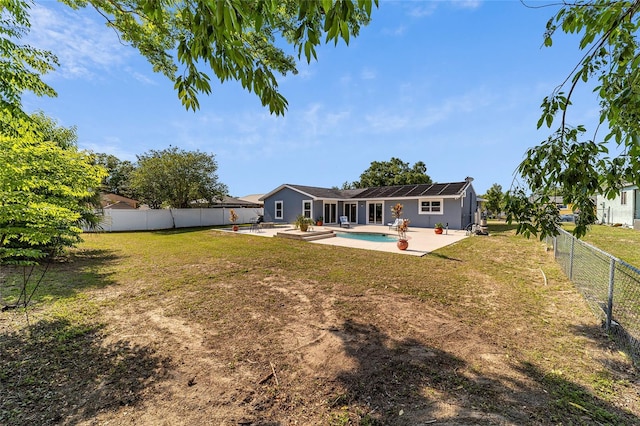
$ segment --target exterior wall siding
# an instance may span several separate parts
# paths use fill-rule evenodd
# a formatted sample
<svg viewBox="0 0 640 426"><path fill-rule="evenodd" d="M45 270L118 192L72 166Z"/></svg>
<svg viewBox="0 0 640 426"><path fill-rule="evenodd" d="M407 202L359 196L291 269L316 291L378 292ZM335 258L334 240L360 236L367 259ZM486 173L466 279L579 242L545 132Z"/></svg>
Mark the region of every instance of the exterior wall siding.
<svg viewBox="0 0 640 426"><path fill-rule="evenodd" d="M313 200L312 203L312 208L313 214L312 218L315 222L318 218L323 217L323 221L324 219L323 204L322 200Z"/></svg>
<svg viewBox="0 0 640 426"><path fill-rule="evenodd" d="M382 202L383 226L393 222L391 207L397 203L403 204L403 217L411 221L410 226L432 228L438 221L448 225L450 229L464 229L468 224L472 223L477 206L477 195L470 184L461 198L445 198L439 199L435 197L375 200L371 199L326 200L327 203L337 203L337 217L344 215L344 204L349 203L357 203L357 224L368 224L368 204L372 202ZM297 191L286 187L268 197L264 201L264 218L265 222L286 223L292 223L302 211L302 201L312 199L312 197L304 195ZM419 214L420 200L442 200L442 214L435 213ZM321 216L328 222L324 215L325 200L313 200L312 212L314 221ZM282 219L275 219L275 201L282 201L284 205Z"/></svg>
<svg viewBox="0 0 640 426"><path fill-rule="evenodd" d="M410 219L410 226L428 228L433 228L437 222L441 222L448 225L450 229L463 229L466 224L463 225L463 217L469 215L466 211L466 203L464 212L461 203L461 199L454 199L446 198L442 200L442 214L433 213L423 214L419 214L420 204L420 199L409 199L387 200L384 204L384 224L395 222L390 209L397 203L403 204L403 219ZM428 201L428 198L423 199Z"/></svg>
<svg viewBox="0 0 640 426"><path fill-rule="evenodd" d="M357 214L358 224L366 224L367 218L367 211L366 202L364 201L356 201L357 203Z"/></svg>
<svg viewBox="0 0 640 426"><path fill-rule="evenodd" d="M302 211L302 201L305 200L311 199L311 197L302 194L289 188L283 188L283 189L264 200L264 222L285 223L293 223ZM283 219L275 219L275 201L283 201ZM315 204L318 202L313 202L312 211L315 212Z"/></svg>
<svg viewBox="0 0 640 426"><path fill-rule="evenodd" d="M460 229L464 229L470 224L474 222L474 216L477 209L478 208L477 195L474 190L466 190L466 196L464 202L464 208L462 208L462 213L460 225Z"/></svg>
<svg viewBox="0 0 640 426"><path fill-rule="evenodd" d="M596 198L596 209L598 222L609 224L620 224L628 226L633 226L636 208L636 195L637 187L625 187L614 199L610 200L603 196L599 195ZM621 204L622 193L626 193L626 204Z"/></svg>
<svg viewBox="0 0 640 426"><path fill-rule="evenodd" d="M391 209L395 204L399 203L403 205L403 213L402 218L410 220L410 226L432 228L437 223L449 224L449 229L462 229L471 222L473 215L471 212L473 207L467 207L467 199L473 199L473 196L469 195L465 199L464 210L461 204L461 199L442 199L443 214L419 214L419 199L373 200L362 200L358 201L358 224L367 224L368 220L368 210L367 206L368 202L383 202L383 225L387 225L394 222L394 220Z"/></svg>

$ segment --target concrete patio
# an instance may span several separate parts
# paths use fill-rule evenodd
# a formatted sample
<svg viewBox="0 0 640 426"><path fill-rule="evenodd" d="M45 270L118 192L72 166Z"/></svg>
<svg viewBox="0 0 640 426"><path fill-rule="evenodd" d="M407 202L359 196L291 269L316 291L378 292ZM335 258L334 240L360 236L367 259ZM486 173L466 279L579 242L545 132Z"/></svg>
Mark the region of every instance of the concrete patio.
<svg viewBox="0 0 640 426"><path fill-rule="evenodd" d="M417 256L423 256L428 253L457 242L467 237L466 232L461 230L447 230L441 235L435 234L434 228L426 228L410 227L408 233L409 248L403 251L398 249L395 243L389 242L374 242L349 238L334 237L318 239L308 242L316 244L333 245L354 248L380 251ZM349 228L341 228L337 225L327 225L325 226L313 226L312 231L357 232L397 235L395 231L384 225L353 225ZM238 233L267 237L274 237L277 233L289 232L302 234L291 226L279 226L272 228L262 228L257 230L241 227Z"/></svg>

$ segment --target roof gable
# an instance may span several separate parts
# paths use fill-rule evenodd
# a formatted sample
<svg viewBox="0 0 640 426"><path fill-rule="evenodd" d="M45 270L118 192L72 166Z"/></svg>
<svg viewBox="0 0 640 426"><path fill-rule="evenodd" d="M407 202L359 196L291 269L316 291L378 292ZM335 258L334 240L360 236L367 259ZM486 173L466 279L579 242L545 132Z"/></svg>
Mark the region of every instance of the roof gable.
<svg viewBox="0 0 640 426"><path fill-rule="evenodd" d="M289 184L284 184L273 190L258 199L262 201L271 196L279 192L284 188L288 188L314 199L340 199L351 198L363 191L363 189L347 190L341 190L333 188L327 188Z"/></svg>

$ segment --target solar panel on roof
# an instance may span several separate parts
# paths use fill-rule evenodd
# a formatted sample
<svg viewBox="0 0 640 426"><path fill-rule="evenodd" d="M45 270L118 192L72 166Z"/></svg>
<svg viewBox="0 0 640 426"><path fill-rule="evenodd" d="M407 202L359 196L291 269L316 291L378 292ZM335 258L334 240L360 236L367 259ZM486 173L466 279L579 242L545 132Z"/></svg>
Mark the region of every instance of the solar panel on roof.
<svg viewBox="0 0 640 426"><path fill-rule="evenodd" d="M428 190L428 188L432 186L431 184L421 184L415 186L408 191L408 192L404 195L408 197L417 196L421 195L422 193Z"/></svg>
<svg viewBox="0 0 640 426"><path fill-rule="evenodd" d="M420 194L426 196L432 196L439 195L439 194L441 190L445 185L446 184L437 184L437 183L430 186L424 191Z"/></svg>
<svg viewBox="0 0 640 426"><path fill-rule="evenodd" d="M391 187L387 187L383 188L380 194L380 196L385 197L389 197L396 192L399 188L397 186L393 186Z"/></svg>
<svg viewBox="0 0 640 426"><path fill-rule="evenodd" d="M372 194L375 194L375 190L378 188L368 188L360 194L361 197L366 198L372 198Z"/></svg>
<svg viewBox="0 0 640 426"><path fill-rule="evenodd" d="M386 187L377 187L375 188L371 188L371 192L367 195L369 195L369 198L379 198L385 196L383 195L386 189Z"/></svg>
<svg viewBox="0 0 640 426"><path fill-rule="evenodd" d="M444 184L446 185L442 188L440 190L438 194L439 195L446 195L446 191L450 184Z"/></svg>
<svg viewBox="0 0 640 426"><path fill-rule="evenodd" d="M460 193L467 183L465 182L457 183L443 183L429 184L407 185L398 185L386 187L378 187L368 188L355 195L356 198L367 198L372 199L376 198L413 197L425 196L430 197L445 196L456 195Z"/></svg>
<svg viewBox="0 0 640 426"><path fill-rule="evenodd" d="M390 197L405 197L408 191L409 191L414 187L403 185L405 186L401 186L397 187L395 191L391 194L390 193Z"/></svg>

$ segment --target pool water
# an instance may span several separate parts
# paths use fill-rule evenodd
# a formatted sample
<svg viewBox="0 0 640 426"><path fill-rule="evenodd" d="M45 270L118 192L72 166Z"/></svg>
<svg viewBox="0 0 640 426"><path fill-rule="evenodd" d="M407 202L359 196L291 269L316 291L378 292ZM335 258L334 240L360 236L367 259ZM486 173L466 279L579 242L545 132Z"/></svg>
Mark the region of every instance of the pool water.
<svg viewBox="0 0 640 426"><path fill-rule="evenodd" d="M372 242L397 242L398 238L394 236L386 234L369 233L359 232L336 232L336 237L355 239L367 241Z"/></svg>

